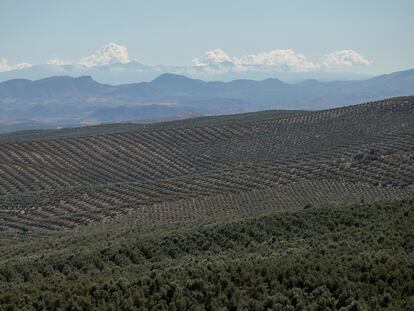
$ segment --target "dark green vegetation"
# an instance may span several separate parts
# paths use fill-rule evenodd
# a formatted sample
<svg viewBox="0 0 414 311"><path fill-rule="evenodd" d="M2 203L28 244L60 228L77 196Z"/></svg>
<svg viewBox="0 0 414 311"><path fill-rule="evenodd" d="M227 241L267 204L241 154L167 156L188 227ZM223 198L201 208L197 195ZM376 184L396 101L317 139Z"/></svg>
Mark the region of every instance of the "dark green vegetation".
<svg viewBox="0 0 414 311"><path fill-rule="evenodd" d="M414 310L414 200L399 200L386 202L314 206L294 211L277 212L269 215L236 221L223 220L216 223L166 227L153 231L131 227L87 230L76 233L55 234L48 237L33 236L25 238L15 237L9 245L2 245L3 258L0 265L0 302L2 310L90 310L95 308L102 310L221 310Z"/></svg>
<svg viewBox="0 0 414 311"><path fill-rule="evenodd" d="M248 309L253 310L410 310L414 302L414 242L413 229L414 201L414 97L402 97L319 112L276 111L221 117L213 117L146 125L123 124L54 131L21 132L0 137L0 309L71 310L89 309L116 310Z"/></svg>

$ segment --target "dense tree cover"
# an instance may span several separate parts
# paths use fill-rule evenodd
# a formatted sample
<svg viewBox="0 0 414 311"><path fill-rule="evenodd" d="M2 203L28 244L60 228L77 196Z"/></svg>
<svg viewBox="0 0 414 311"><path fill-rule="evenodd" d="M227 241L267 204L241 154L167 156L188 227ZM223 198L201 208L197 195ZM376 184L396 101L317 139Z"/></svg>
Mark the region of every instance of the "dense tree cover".
<svg viewBox="0 0 414 311"><path fill-rule="evenodd" d="M64 233L15 237L4 235L1 240L0 250L4 255L0 263L0 310L221 310L414 310L414 199L319 206L306 205L302 210L280 212L241 220L221 220L216 222L157 228L115 227Z"/></svg>

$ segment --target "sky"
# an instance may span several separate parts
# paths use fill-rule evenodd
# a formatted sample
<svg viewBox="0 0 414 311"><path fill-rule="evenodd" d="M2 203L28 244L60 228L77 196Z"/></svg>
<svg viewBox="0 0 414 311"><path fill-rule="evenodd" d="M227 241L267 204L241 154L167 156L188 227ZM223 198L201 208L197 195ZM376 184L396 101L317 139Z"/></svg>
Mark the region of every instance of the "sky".
<svg viewBox="0 0 414 311"><path fill-rule="evenodd" d="M369 74L378 74L414 68L414 19L412 15L414 8L414 0L365 0L361 1L309 0L270 1L216 0L205 1L189 0L114 1L104 0L63 1L47 0L26 1L18 0L1 0L0 5L0 59L6 59L10 69L13 64L43 64L53 59L75 61L83 59L105 45L112 42L127 49L129 58L147 65L166 65L189 66L193 64L204 65L207 51L223 51L233 61L246 62L249 55L255 56L248 61L254 65L260 59L264 62L285 56L286 51L292 51L294 56L301 55L312 65L323 66L331 54L331 65L338 60L337 51L352 51L354 66L340 69ZM268 53L275 50L284 52Z"/></svg>

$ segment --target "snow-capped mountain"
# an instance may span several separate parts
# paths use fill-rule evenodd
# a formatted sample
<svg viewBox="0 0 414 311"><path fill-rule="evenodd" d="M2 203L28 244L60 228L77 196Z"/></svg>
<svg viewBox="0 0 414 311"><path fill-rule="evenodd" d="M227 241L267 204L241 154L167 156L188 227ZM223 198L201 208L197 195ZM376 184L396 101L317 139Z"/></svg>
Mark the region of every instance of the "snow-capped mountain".
<svg viewBox="0 0 414 311"><path fill-rule="evenodd" d="M354 79L365 78L369 76L350 72L355 67L366 66L371 63L357 52L350 50L337 51L324 55L320 61L312 61L304 55L289 49L278 49L235 57L220 49L216 49L206 52L200 57L194 58L188 66L169 66L165 65L147 66L131 58L126 47L115 43L108 43L89 55L76 60L56 58L49 59L46 64L31 64L27 63L9 64L6 58L0 58L0 81L19 78L34 80L57 75L78 76L87 75L102 83L118 84L123 83L131 83L151 80L163 73L173 73L206 80L220 80L227 81L237 79L264 79L274 77L284 80L301 80L313 78L323 80Z"/></svg>

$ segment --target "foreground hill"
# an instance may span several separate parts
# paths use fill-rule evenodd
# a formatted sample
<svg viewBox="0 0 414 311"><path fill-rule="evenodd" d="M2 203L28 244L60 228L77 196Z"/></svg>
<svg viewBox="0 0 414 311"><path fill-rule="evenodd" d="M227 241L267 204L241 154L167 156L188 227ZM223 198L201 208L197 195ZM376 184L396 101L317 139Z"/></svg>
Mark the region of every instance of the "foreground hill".
<svg viewBox="0 0 414 311"><path fill-rule="evenodd" d="M145 122L157 120L179 119L203 115L227 114L272 109L312 110L333 108L352 104L398 96L414 95L414 69L362 80L321 82L316 80L308 80L296 83L286 83L276 79L267 79L262 81L244 80L236 80L228 82L211 81L207 82L172 74L164 74L149 82L126 84L116 86L98 83L88 76L76 78L65 76L59 76L33 81L21 79L10 80L0 83L0 132L36 128L52 128L104 123L132 121Z"/></svg>
<svg viewBox="0 0 414 311"><path fill-rule="evenodd" d="M219 222L173 226L156 230L147 230L137 227L98 228L45 236L13 237L9 242L0 244L2 255L0 266L0 309L5 310L386 310L401 311L414 310L414 227L414 200L398 200L372 203L318 205L303 209L274 212L268 215L241 220L223 219ZM267 201L264 196L258 205Z"/></svg>
<svg viewBox="0 0 414 311"><path fill-rule="evenodd" d="M5 140L0 139L0 228L4 230L31 231L51 231L95 223L132 221L141 224L167 223L193 219L264 212L278 208L299 207L312 203L364 198L399 197L411 194L414 177L413 145L414 123L414 97L404 97L325 111L295 114L288 116L269 113L269 120L260 113L256 120L252 114L244 121L235 116L229 117L240 122L227 122L223 119L207 118L196 121L174 122L127 130L105 133L103 129L97 134L94 128L84 129L80 132L66 132L66 136L57 137L53 134L20 140L7 135Z"/></svg>

